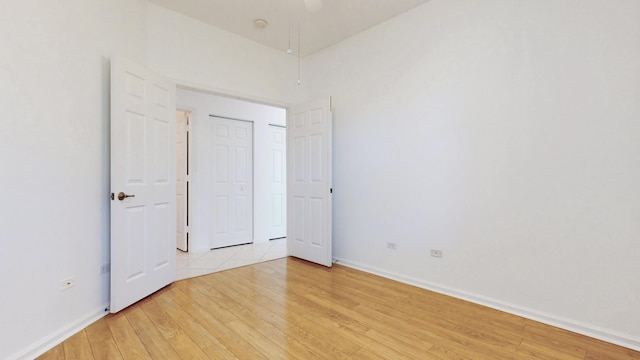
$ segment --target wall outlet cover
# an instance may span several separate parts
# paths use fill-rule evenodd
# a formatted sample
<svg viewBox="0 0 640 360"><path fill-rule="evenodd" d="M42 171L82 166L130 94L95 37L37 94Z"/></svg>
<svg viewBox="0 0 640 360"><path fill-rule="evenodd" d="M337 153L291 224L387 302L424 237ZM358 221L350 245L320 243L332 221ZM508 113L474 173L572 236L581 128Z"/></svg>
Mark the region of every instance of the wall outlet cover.
<svg viewBox="0 0 640 360"><path fill-rule="evenodd" d="M69 277L60 281L60 289L61 291L66 290L76 285L76 280L74 276L70 276L72 277Z"/></svg>

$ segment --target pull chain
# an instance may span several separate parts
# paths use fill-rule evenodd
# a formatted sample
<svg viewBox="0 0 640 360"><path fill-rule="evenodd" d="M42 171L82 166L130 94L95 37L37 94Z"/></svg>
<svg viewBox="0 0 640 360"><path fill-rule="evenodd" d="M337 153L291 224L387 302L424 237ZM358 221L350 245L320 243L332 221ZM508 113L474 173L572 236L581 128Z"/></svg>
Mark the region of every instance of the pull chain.
<svg viewBox="0 0 640 360"><path fill-rule="evenodd" d="M299 86L301 85L300 72L300 42L301 44L300 36L301 32L300 27L300 14L299 12L298 21L298 50L297 48L298 53L298 57L297 61L298 61L297 65L298 75L297 85Z"/></svg>

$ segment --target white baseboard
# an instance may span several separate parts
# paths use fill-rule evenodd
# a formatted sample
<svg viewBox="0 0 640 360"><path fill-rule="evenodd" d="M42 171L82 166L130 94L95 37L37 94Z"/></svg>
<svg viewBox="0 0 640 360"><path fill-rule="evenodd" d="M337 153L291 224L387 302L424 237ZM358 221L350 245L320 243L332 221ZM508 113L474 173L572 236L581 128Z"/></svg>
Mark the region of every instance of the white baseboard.
<svg viewBox="0 0 640 360"><path fill-rule="evenodd" d="M108 314L105 310L106 306L99 310L91 313L72 323L65 327L60 329L54 333L47 336L25 349L13 355L9 356L8 360L29 360L38 357L78 332L101 318Z"/></svg>
<svg viewBox="0 0 640 360"><path fill-rule="evenodd" d="M626 334L573 320L527 308L503 302L497 300L436 284L431 283L418 279L390 272L384 270L350 261L346 259L336 258L335 263L383 277L439 293L468 301L502 311L587 336L635 350L640 352L640 339L634 337Z"/></svg>

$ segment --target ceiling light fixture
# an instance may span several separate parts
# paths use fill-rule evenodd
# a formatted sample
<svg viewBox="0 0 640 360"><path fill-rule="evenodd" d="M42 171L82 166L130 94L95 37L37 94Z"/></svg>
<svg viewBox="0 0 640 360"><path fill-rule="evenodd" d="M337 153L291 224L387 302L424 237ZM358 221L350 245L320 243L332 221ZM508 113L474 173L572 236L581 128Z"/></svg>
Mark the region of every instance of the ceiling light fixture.
<svg viewBox="0 0 640 360"><path fill-rule="evenodd" d="M267 27L268 26L268 22L266 20L262 19L255 19L254 22L254 26L259 29L263 29Z"/></svg>

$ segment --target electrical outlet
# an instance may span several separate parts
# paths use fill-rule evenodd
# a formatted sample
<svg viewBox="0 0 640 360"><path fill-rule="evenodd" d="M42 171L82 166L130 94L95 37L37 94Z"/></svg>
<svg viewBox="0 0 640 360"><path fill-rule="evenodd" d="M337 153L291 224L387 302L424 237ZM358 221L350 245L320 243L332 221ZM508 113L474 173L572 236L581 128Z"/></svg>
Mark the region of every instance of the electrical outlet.
<svg viewBox="0 0 640 360"><path fill-rule="evenodd" d="M76 280L74 276L71 276L71 277L61 280L60 285L60 289L61 291L66 290L76 285Z"/></svg>
<svg viewBox="0 0 640 360"><path fill-rule="evenodd" d="M430 255L433 257L439 258L443 258L443 251L441 250L435 249L431 249L430 251Z"/></svg>
<svg viewBox="0 0 640 360"><path fill-rule="evenodd" d="M100 269L100 273L101 275L106 273L110 272L110 264L109 263L101 265Z"/></svg>
<svg viewBox="0 0 640 360"><path fill-rule="evenodd" d="M387 248L390 249L394 250L397 249L397 244L394 242L387 242Z"/></svg>

